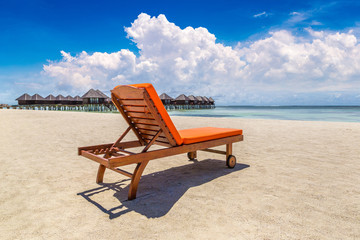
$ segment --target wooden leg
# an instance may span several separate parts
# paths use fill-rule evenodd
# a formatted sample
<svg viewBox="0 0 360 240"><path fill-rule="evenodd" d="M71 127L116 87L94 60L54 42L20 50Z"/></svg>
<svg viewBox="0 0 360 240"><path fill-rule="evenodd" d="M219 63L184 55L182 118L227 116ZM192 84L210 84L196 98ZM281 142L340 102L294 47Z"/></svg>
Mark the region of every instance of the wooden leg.
<svg viewBox="0 0 360 240"><path fill-rule="evenodd" d="M142 162L137 164L136 168L135 169L131 180L130 187L128 195L128 200L132 200L136 198L136 195L139 182L142 174L145 168L149 161L144 161Z"/></svg>
<svg viewBox="0 0 360 240"><path fill-rule="evenodd" d="M96 181L96 183L103 183L103 179L106 168L104 165L100 164L98 170Z"/></svg>
<svg viewBox="0 0 360 240"><path fill-rule="evenodd" d="M229 155L232 155L232 143L228 143L230 144L226 144L226 159L228 159Z"/></svg>

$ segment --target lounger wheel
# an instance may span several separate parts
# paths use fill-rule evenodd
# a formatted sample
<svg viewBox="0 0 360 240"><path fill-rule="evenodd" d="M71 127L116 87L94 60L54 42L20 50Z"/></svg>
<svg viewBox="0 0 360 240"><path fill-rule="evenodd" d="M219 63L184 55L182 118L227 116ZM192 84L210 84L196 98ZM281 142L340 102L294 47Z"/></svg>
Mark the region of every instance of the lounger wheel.
<svg viewBox="0 0 360 240"><path fill-rule="evenodd" d="M196 159L197 155L196 157L196 152L189 152L188 151L187 156L189 160L193 160Z"/></svg>
<svg viewBox="0 0 360 240"><path fill-rule="evenodd" d="M230 168L234 168L236 164L236 157L232 155L229 155L226 161L226 165Z"/></svg>

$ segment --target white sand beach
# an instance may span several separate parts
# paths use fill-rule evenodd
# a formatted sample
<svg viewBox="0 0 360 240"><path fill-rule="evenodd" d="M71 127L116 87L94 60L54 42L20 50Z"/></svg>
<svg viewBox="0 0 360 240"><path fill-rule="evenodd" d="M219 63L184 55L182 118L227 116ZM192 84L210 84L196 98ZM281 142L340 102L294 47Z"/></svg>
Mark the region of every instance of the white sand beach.
<svg viewBox="0 0 360 240"><path fill-rule="evenodd" d="M237 166L233 169L226 168L224 156L205 152L198 152L199 163L188 161L186 154L150 161L141 179L136 200L128 201L127 194L130 180L124 176L111 171L106 171L103 186L95 183L98 164L77 154L77 147L114 142L127 127L120 114L16 110L0 110L0 152L1 156L0 183L0 239L360 239L360 123L293 121L184 117L171 117L178 129L208 126L239 128L244 130L244 141L234 144L234 154L237 158ZM136 139L131 135L126 139Z"/></svg>

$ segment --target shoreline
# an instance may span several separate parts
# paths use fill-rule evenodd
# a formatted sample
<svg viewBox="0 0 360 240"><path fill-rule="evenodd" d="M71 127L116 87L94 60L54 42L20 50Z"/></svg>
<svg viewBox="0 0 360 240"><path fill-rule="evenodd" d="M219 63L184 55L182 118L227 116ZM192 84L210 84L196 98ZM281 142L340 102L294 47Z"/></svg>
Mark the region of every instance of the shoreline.
<svg viewBox="0 0 360 240"><path fill-rule="evenodd" d="M360 121L347 121L325 120L313 120L291 119L287 119L265 118L254 118L238 117L216 116L212 116L190 115L172 115L171 112L175 112L180 110L173 110L169 111L168 110L169 115L171 118L176 117L197 118L212 119L218 119L239 120L264 120L285 121L289 121L310 122L314 122L335 123L360 123ZM111 112L89 111L69 111L71 110L66 111L44 110L36 110L14 109L0 109L0 111L26 111L47 112L51 112L72 113L76 113L107 114L116 114L114 115L121 114L118 112ZM190 109L192 110L181 110L182 111L198 111L196 110ZM206 111L205 108L204 110L200 110L202 111Z"/></svg>

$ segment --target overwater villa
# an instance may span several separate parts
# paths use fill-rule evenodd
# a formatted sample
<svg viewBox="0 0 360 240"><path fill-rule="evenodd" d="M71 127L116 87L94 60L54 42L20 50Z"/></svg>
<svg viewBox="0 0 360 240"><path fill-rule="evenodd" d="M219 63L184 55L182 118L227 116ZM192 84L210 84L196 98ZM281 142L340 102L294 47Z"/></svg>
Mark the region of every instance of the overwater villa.
<svg viewBox="0 0 360 240"><path fill-rule="evenodd" d="M212 98L202 97L200 96L196 97L192 95L187 96L184 94L179 95L178 97L174 99L165 93L164 93L160 95L160 99L161 99L166 109L170 110L173 109L208 109L215 108L215 102ZM212 100L209 99L211 98Z"/></svg>
<svg viewBox="0 0 360 240"><path fill-rule="evenodd" d="M165 93L163 93L159 96L161 100L164 105L169 105L173 104L174 100L174 99Z"/></svg>
<svg viewBox="0 0 360 240"><path fill-rule="evenodd" d="M51 110L61 110L84 111L117 111L111 100L108 96L99 90L91 89L82 96L83 97L77 96L73 97L69 95L66 97L60 94L55 97L54 95L50 94L45 98L38 94L30 95L26 93L17 98L18 106L13 106L13 108L28 109ZM184 94L179 95L176 99L172 98L168 94L164 93L159 96L166 109L190 109L215 108L215 102L210 96L210 98L199 96L196 97L192 95L187 96Z"/></svg>
<svg viewBox="0 0 360 240"><path fill-rule="evenodd" d="M38 94L34 94L33 97L26 93L17 98L18 104L17 108L24 109L54 110L62 110L85 111L111 111L115 110L115 106L112 103L109 97L99 90L90 89L87 93L85 93L82 97L78 96L73 97L69 95L66 97L60 94L56 97L51 94L44 98Z"/></svg>

